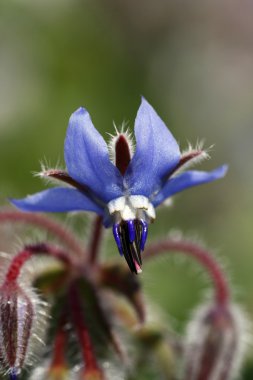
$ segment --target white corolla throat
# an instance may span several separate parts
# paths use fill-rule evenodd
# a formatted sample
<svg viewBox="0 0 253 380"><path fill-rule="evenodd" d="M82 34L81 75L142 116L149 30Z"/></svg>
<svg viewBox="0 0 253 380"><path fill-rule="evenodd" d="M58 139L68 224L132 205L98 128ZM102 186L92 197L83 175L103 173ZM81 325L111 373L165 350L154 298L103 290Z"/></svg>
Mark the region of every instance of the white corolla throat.
<svg viewBox="0 0 253 380"><path fill-rule="evenodd" d="M109 214L116 219L115 222L121 220L125 221L139 219L143 219L149 223L155 219L156 215L154 207L147 197L140 195L132 195L128 196L124 196L114 199L108 203L107 208L108 206Z"/></svg>

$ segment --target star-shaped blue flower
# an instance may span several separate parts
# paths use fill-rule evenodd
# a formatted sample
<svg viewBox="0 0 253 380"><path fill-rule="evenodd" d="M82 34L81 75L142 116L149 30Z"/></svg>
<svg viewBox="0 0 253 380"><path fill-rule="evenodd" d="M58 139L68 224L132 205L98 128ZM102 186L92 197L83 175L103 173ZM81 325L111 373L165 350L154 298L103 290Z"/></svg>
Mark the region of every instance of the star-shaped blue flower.
<svg viewBox="0 0 253 380"><path fill-rule="evenodd" d="M176 193L191 187L216 180L224 176L228 167L224 165L210 172L198 171L191 171L181 172L182 167L202 156L204 152L198 149L182 154L176 141L164 123L146 100L143 98L135 122L135 134L136 148L133 154L132 144L128 133L118 131L109 146L113 157L110 157L107 145L103 138L93 125L89 114L84 108L80 108L72 114L67 131L64 150L67 172L59 170L47 170L42 172L42 176L56 179L66 183L70 186L51 188L19 200L12 198L11 202L21 210L33 212L62 212L82 210L94 212L102 216L105 227L112 226L114 237L120 253L124 255L131 270L136 273L141 272L141 253L144 249L148 231L148 224L155 219L155 208Z"/></svg>

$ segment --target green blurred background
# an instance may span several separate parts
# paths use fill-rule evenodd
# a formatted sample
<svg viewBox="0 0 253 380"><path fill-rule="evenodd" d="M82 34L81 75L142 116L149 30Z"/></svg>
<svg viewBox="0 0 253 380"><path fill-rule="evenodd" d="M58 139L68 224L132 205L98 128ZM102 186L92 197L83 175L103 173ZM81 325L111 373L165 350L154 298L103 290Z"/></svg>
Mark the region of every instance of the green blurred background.
<svg viewBox="0 0 253 380"><path fill-rule="evenodd" d="M232 281L236 300L244 305L251 318L253 313L253 282L252 278L253 250L252 158L253 132L253 3L248 0L209 0L205 1L171 0L43 0L0 0L0 163L1 179L0 188L2 204L7 196L21 197L44 188L40 180L33 177L31 173L40 169L40 160L46 158L51 166L63 161L63 143L70 114L82 104L88 109L97 128L107 138L106 132L113 132L113 121L118 125L125 120L132 126L140 101L140 95L144 95L166 122L183 149L187 147L189 140L193 145L204 137L206 147L215 144L211 152L212 160L200 164L199 169L211 169L223 163L229 163L229 172L224 180L190 190L175 197L173 207L161 210L154 225L150 229L150 234L154 239L178 229L188 236L198 237L215 250L227 269ZM175 329L182 330L191 309L201 300L206 284L198 268L187 260L178 260L167 257L144 265L143 281L147 294L171 316ZM109 251L115 250L114 244L109 244Z"/></svg>

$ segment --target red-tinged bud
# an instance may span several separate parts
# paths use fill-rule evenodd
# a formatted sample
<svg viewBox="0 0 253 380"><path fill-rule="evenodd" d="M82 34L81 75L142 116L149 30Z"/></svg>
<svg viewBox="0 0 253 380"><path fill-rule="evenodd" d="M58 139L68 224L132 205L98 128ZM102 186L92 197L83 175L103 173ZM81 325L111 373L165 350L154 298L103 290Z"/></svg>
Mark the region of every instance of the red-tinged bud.
<svg viewBox="0 0 253 380"><path fill-rule="evenodd" d="M85 369L80 375L80 380L105 380L104 376L100 369Z"/></svg>
<svg viewBox="0 0 253 380"><path fill-rule="evenodd" d="M25 364L28 364L29 359L34 352L34 344L36 340L40 340L35 333L37 330L40 313L36 306L40 303L32 290L25 290L15 282L12 283L4 283L0 289L0 348L2 359L1 364L12 377L12 374L18 375Z"/></svg>
<svg viewBox="0 0 253 380"><path fill-rule="evenodd" d="M50 360L45 360L38 366L34 369L29 378L31 380L77 380L77 378L76 371L72 370L71 370L65 365L57 365L52 366L50 362Z"/></svg>
<svg viewBox="0 0 253 380"><path fill-rule="evenodd" d="M132 274L125 266L118 264L108 264L108 265L101 267L100 276L100 281L102 285L111 289L117 293L122 295L128 299L131 303L135 310L138 316L140 321L143 322L145 318L145 307L142 293L141 289L141 285L137 277Z"/></svg>
<svg viewBox="0 0 253 380"><path fill-rule="evenodd" d="M53 366L55 367L51 367L45 379L50 380L68 380L71 378L70 375L68 368L63 366Z"/></svg>
<svg viewBox="0 0 253 380"><path fill-rule="evenodd" d="M170 342L168 333L162 328L160 324L152 323L147 323L142 325L135 329L135 335L138 339L137 342L142 345L140 347L143 349L140 351L141 355L151 354L154 360L154 364L156 365L159 370L160 374L163 374L162 378L171 379L175 379L175 362L176 364L175 355L176 351L175 346L175 341Z"/></svg>
<svg viewBox="0 0 253 380"><path fill-rule="evenodd" d="M231 305L213 305L204 305L195 313L194 317L189 326L188 331L188 340L186 344L184 376L183 378L189 380L230 380L235 378L238 374L245 349L247 321L239 308Z"/></svg>

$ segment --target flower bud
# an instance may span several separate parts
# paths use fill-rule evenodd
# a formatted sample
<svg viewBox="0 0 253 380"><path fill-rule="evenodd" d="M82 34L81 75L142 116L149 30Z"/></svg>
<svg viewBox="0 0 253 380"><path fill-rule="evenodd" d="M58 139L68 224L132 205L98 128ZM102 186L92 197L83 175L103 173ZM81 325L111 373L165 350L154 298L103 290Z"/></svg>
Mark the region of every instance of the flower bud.
<svg viewBox="0 0 253 380"><path fill-rule="evenodd" d="M184 374L183 378L189 380L227 380L234 379L238 374L245 346L245 336L247 323L244 316L239 308L231 305L208 304L201 307L195 314L193 319L190 323L188 329L188 335L186 344Z"/></svg>
<svg viewBox="0 0 253 380"><path fill-rule="evenodd" d="M143 322L145 318L145 310L143 297L141 289L141 285L137 277L132 274L126 267L120 264L107 264L100 268L100 276L99 280L103 286L111 289L117 293L127 298L130 302L134 308L138 316L140 321Z"/></svg>
<svg viewBox="0 0 253 380"><path fill-rule="evenodd" d="M141 325L136 329L135 334L138 339L138 343L141 344L142 350L144 355L151 353L160 372L167 379L174 379L175 371L175 362L176 364L175 355L175 349L173 346L172 341L170 341L169 336L160 324L152 323L148 323Z"/></svg>
<svg viewBox="0 0 253 380"><path fill-rule="evenodd" d="M93 369L87 370L86 368L86 370L82 372L80 376L80 380L103 380L105 379L103 374L100 369Z"/></svg>
<svg viewBox="0 0 253 380"><path fill-rule="evenodd" d="M39 365L33 370L29 378L31 380L78 380L77 378L76 371L72 370L70 370L67 366L63 365L59 366L52 366L51 359L48 358L43 361L41 361Z"/></svg>
<svg viewBox="0 0 253 380"><path fill-rule="evenodd" d="M0 289L0 350L2 359L1 364L7 371L13 379L18 375L25 364L34 352L34 344L36 340L40 340L35 333L38 327L38 320L41 313L38 309L39 307L39 302L33 291L29 289L25 290L15 282L7 283L5 282Z"/></svg>
<svg viewBox="0 0 253 380"><path fill-rule="evenodd" d="M71 378L70 374L71 376L70 372L67 367L59 366L58 367L54 366L56 367L51 367L48 372L44 378L46 380L68 380ZM73 380L73 377L72 378Z"/></svg>

